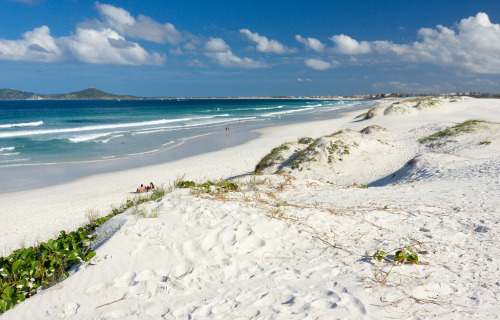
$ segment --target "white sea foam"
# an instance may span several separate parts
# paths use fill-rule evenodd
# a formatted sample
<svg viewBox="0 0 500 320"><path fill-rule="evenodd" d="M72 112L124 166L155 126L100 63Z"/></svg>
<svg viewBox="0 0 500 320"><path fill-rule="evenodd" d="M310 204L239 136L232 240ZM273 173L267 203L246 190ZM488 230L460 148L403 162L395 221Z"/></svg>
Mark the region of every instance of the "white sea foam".
<svg viewBox="0 0 500 320"><path fill-rule="evenodd" d="M154 128L156 129L149 130L139 131L132 134L133 136L138 135L154 133L161 132L165 131L166 128Z"/></svg>
<svg viewBox="0 0 500 320"><path fill-rule="evenodd" d="M278 106L274 107L270 107L254 108L248 110L265 110L276 109L280 109L284 107L282 106Z"/></svg>
<svg viewBox="0 0 500 320"><path fill-rule="evenodd" d="M122 134L117 134L119 135L114 135L107 139L101 140L98 142L107 143L111 140L115 138L121 137L125 136Z"/></svg>
<svg viewBox="0 0 500 320"><path fill-rule="evenodd" d="M44 124L44 122L42 121L38 121L34 122L20 123L8 124L4 124L0 125L0 129L10 128L15 127L23 127L36 126L40 126Z"/></svg>
<svg viewBox="0 0 500 320"><path fill-rule="evenodd" d="M165 119L149 121L138 122L132 123L124 123L103 125L99 125L79 127L60 129L34 130L30 131L26 131L8 132L0 133L0 138L18 137L23 136L38 135L56 133L63 133L80 132L97 130L101 130L133 127L150 126L171 123L193 120L193 118L181 118L179 119Z"/></svg>
<svg viewBox="0 0 500 320"><path fill-rule="evenodd" d="M220 114L222 115L217 115L198 117L171 119L166 119L129 123L124 123L78 127L61 129L56 129L38 130L26 131L8 132L0 133L0 138L5 138L25 136L49 134L53 134L79 132L124 128L142 127L147 126L152 126L187 121L195 121L201 119L213 119L217 117L228 117L230 114ZM92 140L99 136L97 134L81 137L69 138L73 142L77 142L86 141L81 139ZM109 135L109 133L102 133L101 136L105 135ZM227 121L226 119L221 121Z"/></svg>
<svg viewBox="0 0 500 320"><path fill-rule="evenodd" d="M306 108L291 110L276 112L272 112L261 115L264 116L272 116L281 115L289 113L293 113L300 112L309 111L313 109L312 107L308 107Z"/></svg>
<svg viewBox="0 0 500 320"><path fill-rule="evenodd" d="M7 151L11 151L15 149L15 147L2 147L4 148L0 148L0 152Z"/></svg>
<svg viewBox="0 0 500 320"><path fill-rule="evenodd" d="M0 160L0 164L3 164L17 162L23 162L31 160L30 158L22 158L20 159L4 160Z"/></svg>
<svg viewBox="0 0 500 320"><path fill-rule="evenodd" d="M15 152L13 153L0 153L0 156L7 156L18 155L19 153L20 152Z"/></svg>
<svg viewBox="0 0 500 320"><path fill-rule="evenodd" d="M107 136L110 134L108 133L98 133L96 134L90 134L78 136L70 138L69 139L70 142L77 143L93 140L94 140L101 137Z"/></svg>
<svg viewBox="0 0 500 320"><path fill-rule="evenodd" d="M143 152L128 154L130 156L142 155L147 154L153 153L159 151L159 149L156 149L154 150Z"/></svg>

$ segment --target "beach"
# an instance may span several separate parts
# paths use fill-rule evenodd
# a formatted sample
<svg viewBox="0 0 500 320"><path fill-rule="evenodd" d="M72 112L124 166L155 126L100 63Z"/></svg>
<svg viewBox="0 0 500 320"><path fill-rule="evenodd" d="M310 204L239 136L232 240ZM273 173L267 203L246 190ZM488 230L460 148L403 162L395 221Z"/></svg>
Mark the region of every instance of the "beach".
<svg viewBox="0 0 500 320"><path fill-rule="evenodd" d="M130 210L112 219L98 229L100 240L94 259L73 269L67 279L39 293L0 316L4 319L369 319L395 318L496 319L500 313L499 301L500 249L498 245L500 176L500 101L491 99L440 98L427 100L409 99L385 99L375 108L344 113L338 118L257 129L258 137L242 144L165 163L95 175L43 188L0 194L2 254L52 238L61 230L73 230L87 222L86 212L93 211L104 215L127 200L141 183L163 185L169 191L161 200L144 204L145 217L140 217ZM201 192L187 188L170 188L175 181L184 180L199 183L229 179L239 186L236 192ZM394 257L405 248L418 254L418 263L395 263ZM260 175L251 175L259 161L277 147L286 144L265 166ZM485 121L457 126L469 120ZM303 158L286 162L298 153Z"/></svg>

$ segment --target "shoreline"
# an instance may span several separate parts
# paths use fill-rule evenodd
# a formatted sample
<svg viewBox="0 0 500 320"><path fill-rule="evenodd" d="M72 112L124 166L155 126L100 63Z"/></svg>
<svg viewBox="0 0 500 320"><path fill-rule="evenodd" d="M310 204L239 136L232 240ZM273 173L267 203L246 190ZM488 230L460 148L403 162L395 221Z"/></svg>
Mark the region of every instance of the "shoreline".
<svg viewBox="0 0 500 320"><path fill-rule="evenodd" d="M134 153L111 158L104 158L92 160L49 163L8 165L0 166L0 176L2 176L3 183L10 187L0 190L0 194L31 190L66 183L97 174L116 172L169 162L197 155L243 144L258 137L256 130L269 127L305 122L299 116L291 115L291 116L268 121L246 122L237 122L206 128L194 128L192 136L172 138L174 142L171 146L163 145L144 152ZM341 109L314 114L306 114L306 122L313 121L321 117L335 118L345 111L364 109L363 105L349 106L346 110ZM224 125L232 128L231 135L224 134Z"/></svg>
<svg viewBox="0 0 500 320"><path fill-rule="evenodd" d="M342 110L337 113L338 118L265 127L255 130L258 137L238 145L158 164L154 164L137 168L102 173L79 178L71 181L29 190L0 193L0 211L4 214L0 240L0 255L4 255L24 245L30 246L34 243L51 237L61 230L75 229L86 221L85 213L90 210L96 210L103 214L108 211L110 205L119 205L127 200L140 184L152 182L156 185L167 184L184 175L191 180L222 179L251 173L258 161L277 145L303 136L300 132L310 131L312 137L330 133L329 124L342 124L347 119L368 110L356 106L353 110L348 111ZM36 229L27 231L20 221L39 221L28 223ZM45 219L46 214L53 217L53 222ZM223 158L224 166L218 164Z"/></svg>

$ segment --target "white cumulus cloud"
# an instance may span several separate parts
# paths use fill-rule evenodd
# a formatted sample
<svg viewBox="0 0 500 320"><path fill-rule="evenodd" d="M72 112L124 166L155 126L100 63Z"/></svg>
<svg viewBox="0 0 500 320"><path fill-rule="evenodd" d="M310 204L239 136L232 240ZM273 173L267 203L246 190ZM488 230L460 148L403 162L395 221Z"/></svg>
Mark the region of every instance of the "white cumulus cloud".
<svg viewBox="0 0 500 320"><path fill-rule="evenodd" d="M230 47L226 44L224 40L220 38L213 38L211 37L206 43L204 48L205 50L210 52L225 51L230 49Z"/></svg>
<svg viewBox="0 0 500 320"><path fill-rule="evenodd" d="M336 45L333 51L344 54L359 54L376 53L384 55L392 55L392 58L417 63L430 63L443 66L463 68L475 73L494 74L500 74L500 25L492 23L486 13L481 12L474 16L463 19L455 26L450 28L437 24L436 28L421 28L418 33L420 40L409 44L398 44L385 40L368 42L364 41L359 42L346 35L337 35L330 38Z"/></svg>
<svg viewBox="0 0 500 320"><path fill-rule="evenodd" d="M367 41L363 41L359 42L352 38L346 35L342 34L340 35L335 35L329 38L335 43L334 51L338 53L345 54L353 55L358 54L365 54L371 51L370 45Z"/></svg>
<svg viewBox="0 0 500 320"><path fill-rule="evenodd" d="M419 35L423 40L415 42L411 45L401 45L382 43L381 50L389 48L393 52L400 55L405 59L417 62L428 62L441 65L458 66L465 68L473 72L480 73L500 73L500 25L491 23L486 13L479 13L475 16L460 20L455 30L439 25L438 24L437 29L424 28L420 29Z"/></svg>
<svg viewBox="0 0 500 320"><path fill-rule="evenodd" d="M57 39L53 38L50 33L50 29L46 26L42 26L31 31L27 31L22 35L22 39L16 40L10 40L0 39L0 60L30 61L43 62L56 62L63 59L63 48L57 43Z"/></svg>
<svg viewBox="0 0 500 320"><path fill-rule="evenodd" d="M288 53L292 53L296 52L296 49L291 49L286 46L275 40L269 40L267 37L259 35L258 33L253 33L247 29L241 29L239 33L246 35L249 40L257 44L256 48L258 52L274 53L281 54Z"/></svg>
<svg viewBox="0 0 500 320"><path fill-rule="evenodd" d="M233 53L223 39L217 38L209 38L204 47L206 56L216 63L224 67L230 68L233 67L245 68L249 69L254 68L263 68L268 66L263 63L259 62L247 57L241 58L233 54Z"/></svg>
<svg viewBox="0 0 500 320"><path fill-rule="evenodd" d="M310 58L312 59L307 59L305 60L305 64L315 70L326 70L332 68L332 64L326 61L325 61L318 59L314 59Z"/></svg>
<svg viewBox="0 0 500 320"><path fill-rule="evenodd" d="M305 48L311 49L317 52L321 52L325 51L325 46L320 40L313 38L303 38L302 36L298 35L295 36L295 37L298 42L303 44L307 47Z"/></svg>
<svg viewBox="0 0 500 320"><path fill-rule="evenodd" d="M96 6L106 25L123 34L136 39L140 39L160 43L168 43L176 45L183 40L181 33L177 30L173 24L169 23L162 24L144 15L139 15L136 19L127 11L125 9L106 4L102 4L96 1Z"/></svg>
<svg viewBox="0 0 500 320"><path fill-rule="evenodd" d="M136 65L157 65L161 64L166 60L165 56L155 53L148 52L136 43L128 41L114 30L107 28L102 28L98 30L92 29L86 29L78 28L75 35L64 39L64 42L68 49L76 59L82 62L96 64L113 64Z"/></svg>

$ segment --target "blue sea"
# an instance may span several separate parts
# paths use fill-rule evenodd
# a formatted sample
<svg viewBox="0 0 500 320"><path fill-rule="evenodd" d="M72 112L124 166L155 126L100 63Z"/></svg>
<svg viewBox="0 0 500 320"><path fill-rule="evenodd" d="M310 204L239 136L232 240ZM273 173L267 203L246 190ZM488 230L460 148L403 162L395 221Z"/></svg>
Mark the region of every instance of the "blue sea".
<svg viewBox="0 0 500 320"><path fill-rule="evenodd" d="M169 161L182 157L215 150L242 143L257 136L251 130L263 127L332 118L340 112L363 108L371 105L370 101L286 99L175 99L171 100L55 101L0 101L0 175L16 177L16 171L31 174L45 170L51 165L94 163L94 170L87 170L80 164L81 174L62 174L69 180L86 175ZM188 141L203 139L204 143L187 153L181 151ZM40 182L32 184L25 183L16 190L49 184ZM133 166L134 161L116 161L120 159L138 159ZM226 134L226 127L230 128L230 134ZM42 175L39 180L48 180ZM38 169L25 169L34 166ZM62 182L54 178L55 183Z"/></svg>

